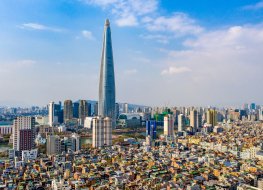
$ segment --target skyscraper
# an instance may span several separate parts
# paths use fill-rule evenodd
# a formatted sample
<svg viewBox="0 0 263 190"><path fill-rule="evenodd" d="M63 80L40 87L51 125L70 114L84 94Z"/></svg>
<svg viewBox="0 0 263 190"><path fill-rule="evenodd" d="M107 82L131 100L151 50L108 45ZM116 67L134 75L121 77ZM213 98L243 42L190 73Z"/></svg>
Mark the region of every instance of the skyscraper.
<svg viewBox="0 0 263 190"><path fill-rule="evenodd" d="M164 119L164 135L171 137L175 136L174 135L174 119L173 115L169 114L165 116Z"/></svg>
<svg viewBox="0 0 263 190"><path fill-rule="evenodd" d="M128 103L125 103L123 106L123 111L124 113L128 113L129 111L128 107Z"/></svg>
<svg viewBox="0 0 263 190"><path fill-rule="evenodd" d="M104 117L110 117L113 121L114 123L115 119L115 84L114 69L113 54L112 45L111 34L110 23L108 19L107 19L105 23L104 30L104 35L102 53L100 71L99 92L98 113L99 116Z"/></svg>
<svg viewBox="0 0 263 190"><path fill-rule="evenodd" d="M198 119L198 114L197 110L194 110L190 111L190 126L193 127L193 132L196 132L198 127L198 121L199 117Z"/></svg>
<svg viewBox="0 0 263 190"><path fill-rule="evenodd" d="M208 110L207 113L207 123L212 125L213 127L217 125L217 111L215 110Z"/></svg>
<svg viewBox="0 0 263 190"><path fill-rule="evenodd" d="M86 100L80 100L79 105L79 109L78 113L80 121L80 125L84 125L85 116L86 118L88 115L88 104Z"/></svg>
<svg viewBox="0 0 263 190"><path fill-rule="evenodd" d="M58 103L60 104L55 104L53 101L49 103L48 111L49 117L49 125L52 126L55 124L60 123L64 122L63 121L63 113L61 107L61 102Z"/></svg>
<svg viewBox="0 0 263 190"><path fill-rule="evenodd" d="M54 120L54 102L52 102L54 101L50 102L48 107L49 121L49 125L52 126L53 126Z"/></svg>
<svg viewBox="0 0 263 190"><path fill-rule="evenodd" d="M65 100L64 103L64 122L66 123L67 121L72 119L73 117L73 108L72 101L70 100Z"/></svg>
<svg viewBox="0 0 263 190"><path fill-rule="evenodd" d="M148 136L148 134L151 138L152 139L156 139L157 137L157 125L155 120L149 120L147 121L146 122L146 136Z"/></svg>
<svg viewBox="0 0 263 190"><path fill-rule="evenodd" d="M74 102L73 105L73 118L79 118L79 104L81 103L77 102Z"/></svg>
<svg viewBox="0 0 263 190"><path fill-rule="evenodd" d="M178 130L179 132L186 131L185 126L185 116L183 114L179 114L178 117Z"/></svg>

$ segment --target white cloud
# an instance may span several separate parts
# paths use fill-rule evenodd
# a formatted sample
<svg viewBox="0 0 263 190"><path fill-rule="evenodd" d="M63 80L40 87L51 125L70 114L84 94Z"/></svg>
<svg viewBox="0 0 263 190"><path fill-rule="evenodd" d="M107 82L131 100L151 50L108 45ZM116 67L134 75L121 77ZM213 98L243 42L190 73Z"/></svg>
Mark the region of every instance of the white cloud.
<svg viewBox="0 0 263 190"><path fill-rule="evenodd" d="M137 18L133 15L126 15L128 16L124 16L121 18L116 20L116 24L119 26L134 26L138 25L138 23Z"/></svg>
<svg viewBox="0 0 263 190"><path fill-rule="evenodd" d="M125 69L124 74L129 75L133 75L137 73L138 71L135 69L129 69L131 70L126 70Z"/></svg>
<svg viewBox="0 0 263 190"><path fill-rule="evenodd" d="M250 89L249 83L255 80L259 80L258 76L261 76L261 72L263 69L262 61L263 57L262 55L263 49L263 25L247 25L245 26L233 26L225 29L221 29L208 32L204 32L195 39L187 40L183 43L186 49L178 50L172 50L162 51L168 58L162 62L166 61L166 65L170 68L163 71L162 74L170 74L186 70L184 69L181 70L174 66L180 65L191 70L191 79L189 78L186 80L191 81L197 85L201 85L203 90L208 90L210 86L214 88L218 88L222 91L228 89L230 92L234 86L239 88L243 84L244 91ZM242 89L238 89L238 93L241 93ZM224 94L220 92L219 95Z"/></svg>
<svg viewBox="0 0 263 190"><path fill-rule="evenodd" d="M200 33L204 30L201 26L197 25L195 20L191 18L186 14L179 12L175 13L172 16L168 17L161 16L147 22L146 27L149 31L169 32L171 32L175 34L176 35L180 35L180 36L184 35L195 34L195 35Z"/></svg>
<svg viewBox="0 0 263 190"><path fill-rule="evenodd" d="M47 26L42 24L36 23L25 23L20 26L19 27L23 29L38 30L47 31L58 32L62 32L63 30L58 28L52 27Z"/></svg>
<svg viewBox="0 0 263 190"><path fill-rule="evenodd" d="M84 2L88 4L89 4L102 7L103 9L107 9L111 10L111 13L115 16L116 20L116 24L119 26L134 26L138 25L138 17L152 13L156 10L157 10L158 5L158 1L156 0L143 0L145 1L139 0L81 0Z"/></svg>
<svg viewBox="0 0 263 190"><path fill-rule="evenodd" d="M160 43L164 44L168 44L169 42L169 36L160 34L148 34L146 35L140 35L141 38L150 40L154 40Z"/></svg>
<svg viewBox="0 0 263 190"><path fill-rule="evenodd" d="M190 72L191 70L190 68L186 67L178 67L173 66L169 67L169 68L162 71L161 74L164 75L172 75L179 74L187 72Z"/></svg>
<svg viewBox="0 0 263 190"><path fill-rule="evenodd" d="M252 5L248 5L241 8L244 10L256 10L263 9L263 1L261 1L257 3Z"/></svg>
<svg viewBox="0 0 263 190"><path fill-rule="evenodd" d="M36 64L37 62L34 60L26 59L28 60L20 60L15 63L17 65L15 66L24 67L29 67Z"/></svg>
<svg viewBox="0 0 263 190"><path fill-rule="evenodd" d="M86 3L95 5L100 6L104 6L102 7L110 5L117 2L119 0L81 0Z"/></svg>
<svg viewBox="0 0 263 190"><path fill-rule="evenodd" d="M94 40L95 39L91 31L85 30L84 30L81 32L83 37L89 40Z"/></svg>

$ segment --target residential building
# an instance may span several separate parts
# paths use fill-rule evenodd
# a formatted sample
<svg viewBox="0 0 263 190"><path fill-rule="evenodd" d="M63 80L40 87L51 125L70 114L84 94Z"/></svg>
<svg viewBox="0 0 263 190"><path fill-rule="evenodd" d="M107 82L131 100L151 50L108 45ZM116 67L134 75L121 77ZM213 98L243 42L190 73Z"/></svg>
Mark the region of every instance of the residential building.
<svg viewBox="0 0 263 190"><path fill-rule="evenodd" d="M169 115L164 116L164 135L171 137L175 136L174 135L174 118L172 114L167 114Z"/></svg>
<svg viewBox="0 0 263 190"><path fill-rule="evenodd" d="M33 117L18 117L14 120L13 127L13 149L17 151L28 150L30 150L34 148L35 130L35 118Z"/></svg>

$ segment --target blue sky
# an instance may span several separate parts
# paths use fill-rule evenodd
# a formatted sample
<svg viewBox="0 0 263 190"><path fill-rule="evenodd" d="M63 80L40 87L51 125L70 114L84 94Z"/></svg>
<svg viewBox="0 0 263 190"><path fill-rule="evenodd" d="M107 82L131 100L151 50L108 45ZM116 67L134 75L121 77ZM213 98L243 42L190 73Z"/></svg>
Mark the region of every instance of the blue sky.
<svg viewBox="0 0 263 190"><path fill-rule="evenodd" d="M51 100L55 101L69 99L75 100L82 99L98 99L98 80L104 20L109 17L111 23L113 43L117 93L117 101L134 103L154 106L159 105L171 106L176 105L217 105L221 106L230 105L240 105L246 102L256 102L263 105L262 98L263 88L259 85L263 78L262 72L263 68L263 1L255 0L135 0L27 0L20 1L13 0L1 0L0 5L0 105L45 105Z"/></svg>

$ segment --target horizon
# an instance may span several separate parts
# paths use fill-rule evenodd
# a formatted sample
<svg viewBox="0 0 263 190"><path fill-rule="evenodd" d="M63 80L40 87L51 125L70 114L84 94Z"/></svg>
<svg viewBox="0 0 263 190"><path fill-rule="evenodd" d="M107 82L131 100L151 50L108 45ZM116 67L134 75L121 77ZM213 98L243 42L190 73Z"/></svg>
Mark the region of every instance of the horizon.
<svg viewBox="0 0 263 190"><path fill-rule="evenodd" d="M0 105L7 106L19 106L46 105L51 101L57 102L66 99L77 100L81 99L90 100L98 100L99 72L103 37L103 28L105 20L109 18L111 26L116 87L116 102L133 102L137 105L159 106L170 107L176 105L197 105L223 107L242 107L243 103L263 105L261 96L263 88L257 85L263 78L261 72L263 68L262 60L263 42L263 1L255 0L245 0L241 2L216 1L202 0L203 4L191 0L187 3L182 0L174 2L155 0L146 0L145 4L140 1L84 0L60 0L55 2L50 0L41 0L37 2L30 0L20 2L10 1L0 1L0 22L3 28L0 32L0 83L2 91L0 95Z"/></svg>

